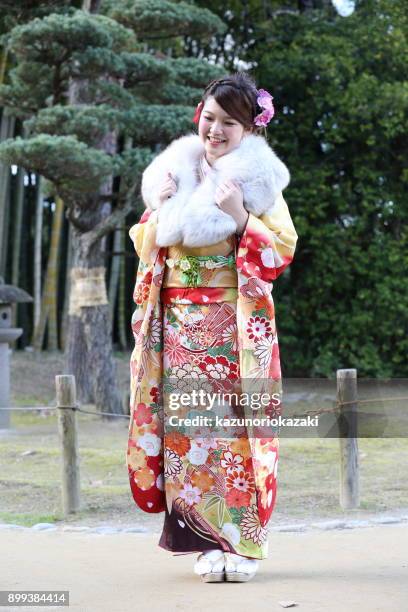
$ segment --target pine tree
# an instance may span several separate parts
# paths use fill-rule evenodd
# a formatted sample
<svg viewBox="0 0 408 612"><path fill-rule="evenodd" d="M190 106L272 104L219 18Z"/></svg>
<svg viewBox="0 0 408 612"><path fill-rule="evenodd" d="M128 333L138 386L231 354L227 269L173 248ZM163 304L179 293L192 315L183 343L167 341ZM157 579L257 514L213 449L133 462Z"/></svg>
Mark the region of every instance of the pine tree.
<svg viewBox="0 0 408 612"><path fill-rule="evenodd" d="M91 2L90 9L104 14L89 13L80 10L70 15L53 14L13 29L8 36L8 44L18 62L10 75L10 83L0 88L0 101L25 121L28 137L5 141L0 147L0 159L37 172L50 181L65 205L72 232L73 253L67 357L67 371L76 376L79 401L93 401L101 411L117 413L122 411L113 362L109 311L105 288L105 263L102 240L134 209L139 196L141 173L152 158L154 145L163 144L191 129L193 108L205 83L220 73L219 69L201 60L183 58L179 38L192 30L196 36L208 37L223 28L222 22L208 11L187 4L162 1L146 2L126 0L122 2ZM175 58L163 53L172 44Z"/></svg>

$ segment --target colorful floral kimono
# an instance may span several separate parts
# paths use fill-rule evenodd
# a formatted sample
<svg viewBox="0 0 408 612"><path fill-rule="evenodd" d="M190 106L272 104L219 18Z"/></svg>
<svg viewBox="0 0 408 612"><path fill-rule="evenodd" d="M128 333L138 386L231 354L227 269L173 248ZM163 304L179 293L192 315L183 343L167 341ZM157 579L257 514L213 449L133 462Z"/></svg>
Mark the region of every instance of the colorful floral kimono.
<svg viewBox="0 0 408 612"><path fill-rule="evenodd" d="M139 258L139 265L133 297L136 307L131 321L135 344L130 360L131 380L130 419L127 458L130 485L135 502L144 512L166 512L160 546L177 554L217 548L251 558L262 559L267 556L267 526L276 502L279 437L268 432L264 437L250 425L240 428L236 437L221 431L216 435L192 435L182 428L175 431L166 426L171 413L161 381L169 379L180 389L196 380L214 390L237 388L242 392L255 381L268 382L269 390L281 394L281 373L272 289L272 283L292 261L298 238L286 203L280 191L270 213L257 216L251 212L242 237L233 235L208 247L186 247L181 244L158 248L156 241L158 210L146 210L139 223L133 226L129 233ZM275 406L269 405L262 409L262 414L276 415ZM236 414L237 406L225 405L226 414ZM243 414L253 416L253 408L243 407Z"/></svg>

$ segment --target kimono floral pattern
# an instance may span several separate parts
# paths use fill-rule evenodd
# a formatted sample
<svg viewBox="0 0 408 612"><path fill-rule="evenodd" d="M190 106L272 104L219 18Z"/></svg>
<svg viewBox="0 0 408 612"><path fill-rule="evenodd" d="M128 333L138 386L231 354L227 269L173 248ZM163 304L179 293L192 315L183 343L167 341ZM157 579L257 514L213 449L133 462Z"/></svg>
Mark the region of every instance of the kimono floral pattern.
<svg viewBox="0 0 408 612"><path fill-rule="evenodd" d="M167 512L176 514L180 523L185 525L179 537L184 547L192 532L199 538L212 542L214 546L249 557L264 558L267 554L267 529L261 525L257 505L254 472L249 442L242 427L241 437L230 437L227 431L201 437L197 427L192 435L181 426L172 431L166 425L166 419L172 415L168 402L164 401L164 472ZM171 288L162 290L163 318L163 366L169 392L189 390L197 383L197 388L215 392L237 390L240 380L238 347L236 341L236 302L223 301L221 294L206 296L209 301L197 303L188 298L190 292L184 291L180 299L178 289ZM271 440L263 449L274 454L275 461L271 472L277 469L277 440ZM276 498L276 475L267 484L272 506ZM173 529L166 520L161 544L166 548L166 531ZM221 416L234 416L233 406L227 405ZM177 416L194 416L194 410L187 408L185 413L177 412ZM172 533L172 550L178 541ZM211 416L214 412L206 410L206 416ZM182 545L179 540L177 550Z"/></svg>
<svg viewBox="0 0 408 612"><path fill-rule="evenodd" d="M201 388L230 390L238 386L243 392L256 381L281 395L281 374L278 339L272 295L272 283L293 260L297 237L286 203L281 194L272 213L256 217L250 213L246 228L236 248L236 287L162 287L168 249L155 246L157 212L146 211L139 222L129 231L140 259L133 298L136 306L132 319L132 330L135 342L130 362L131 380L130 417L127 457L130 486L136 504L146 512L165 512L165 523L160 545L176 552L186 552L216 548L259 559L267 557L267 525L276 503L279 444L277 435L264 435L253 427L246 426L233 438L220 432L216 437L192 436L182 430L169 431L167 427L168 405L163 399L163 380L169 377L179 391L190 391L193 379ZM274 415L280 408L271 405L264 408L262 414ZM250 407L244 416L253 416Z"/></svg>

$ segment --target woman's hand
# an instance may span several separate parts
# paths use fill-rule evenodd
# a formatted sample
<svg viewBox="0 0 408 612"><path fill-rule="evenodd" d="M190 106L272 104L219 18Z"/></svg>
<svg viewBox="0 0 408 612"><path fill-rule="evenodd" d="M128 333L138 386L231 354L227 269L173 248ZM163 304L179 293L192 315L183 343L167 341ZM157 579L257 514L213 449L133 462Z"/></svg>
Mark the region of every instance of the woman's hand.
<svg viewBox="0 0 408 612"><path fill-rule="evenodd" d="M249 214L244 207L243 202L243 193L239 186L232 181L226 181L217 188L215 194L215 201L219 208L233 217L237 224L237 233L241 234L245 228L249 215Z"/></svg>
<svg viewBox="0 0 408 612"><path fill-rule="evenodd" d="M170 172L167 173L167 178L162 185L161 189L159 193L159 200L161 205L169 198L173 196L177 191L177 184L175 180Z"/></svg>

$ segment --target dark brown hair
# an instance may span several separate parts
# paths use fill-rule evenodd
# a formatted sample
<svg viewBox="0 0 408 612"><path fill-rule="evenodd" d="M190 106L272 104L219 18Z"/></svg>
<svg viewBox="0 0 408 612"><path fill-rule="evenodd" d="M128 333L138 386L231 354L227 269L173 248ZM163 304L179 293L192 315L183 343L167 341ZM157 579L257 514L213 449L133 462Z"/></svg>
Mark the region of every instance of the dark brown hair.
<svg viewBox="0 0 408 612"><path fill-rule="evenodd" d="M202 98L204 104L209 97L213 97L222 109L246 128L253 128L254 133L261 133L263 128L255 126L253 122L255 117L262 111L257 104L257 88L254 79L248 74L244 72L239 72L220 78L212 80L205 89Z"/></svg>

